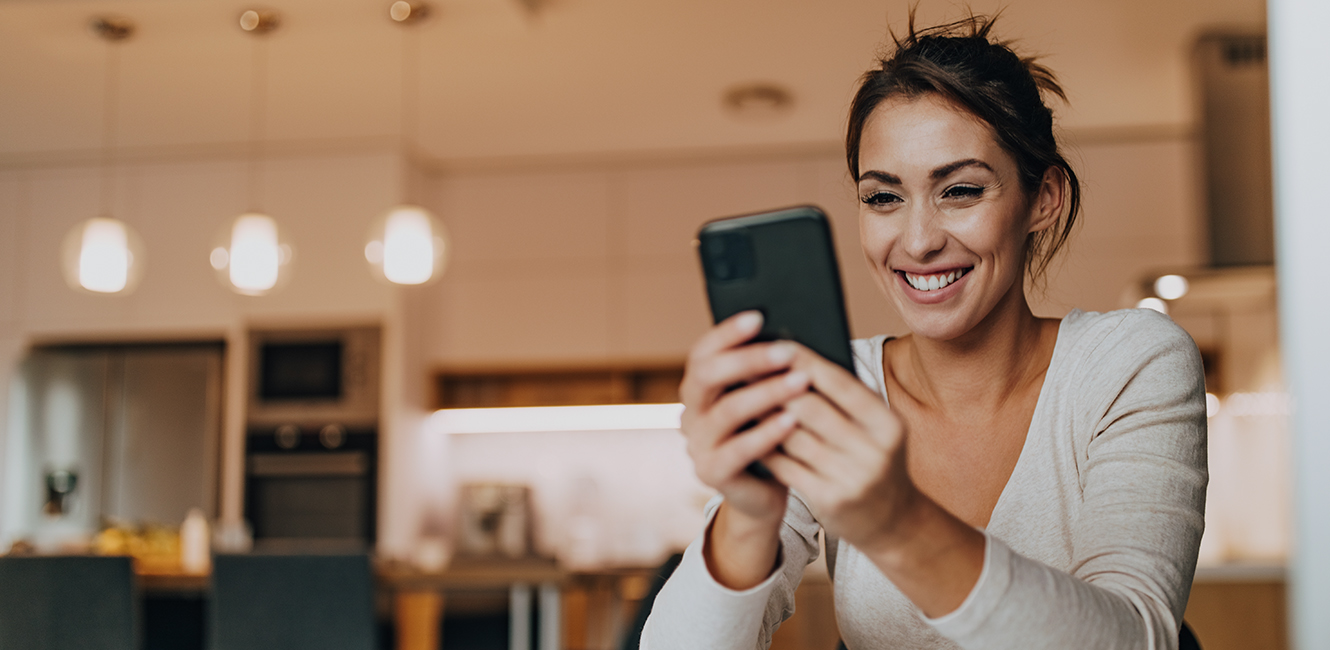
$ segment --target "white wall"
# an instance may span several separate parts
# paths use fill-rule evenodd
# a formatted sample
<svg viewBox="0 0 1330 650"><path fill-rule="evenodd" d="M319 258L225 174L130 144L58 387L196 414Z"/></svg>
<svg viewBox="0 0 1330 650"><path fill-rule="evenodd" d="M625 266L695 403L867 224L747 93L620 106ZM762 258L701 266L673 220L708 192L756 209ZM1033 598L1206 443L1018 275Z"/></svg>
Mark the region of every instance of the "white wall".
<svg viewBox="0 0 1330 650"><path fill-rule="evenodd" d="M1293 402L1296 533L1290 592L1293 647L1306 650L1330 647L1330 520L1330 420L1325 416L1324 402L1330 391L1330 343L1326 324L1330 319L1330 268L1326 263L1325 247L1330 240L1330 224L1324 196L1326 175L1330 168L1324 153L1330 149L1330 125L1325 118L1330 109L1330 79L1324 70L1330 59L1330 43L1321 27L1330 21L1330 5L1318 0L1273 0L1270 7L1272 115L1274 135L1278 275L1281 295L1280 311L1286 374Z"/></svg>

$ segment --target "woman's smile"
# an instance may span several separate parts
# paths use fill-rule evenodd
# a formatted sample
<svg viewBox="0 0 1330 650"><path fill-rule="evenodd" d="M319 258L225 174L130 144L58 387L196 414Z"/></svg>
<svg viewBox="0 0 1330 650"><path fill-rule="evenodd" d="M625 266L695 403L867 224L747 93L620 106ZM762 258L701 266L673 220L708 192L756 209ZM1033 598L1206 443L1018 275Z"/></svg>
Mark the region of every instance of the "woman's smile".
<svg viewBox="0 0 1330 650"><path fill-rule="evenodd" d="M934 272L912 272L898 269L894 272L906 286L904 290L907 297L920 304L932 304L944 301L960 291L965 279L974 267L969 266Z"/></svg>

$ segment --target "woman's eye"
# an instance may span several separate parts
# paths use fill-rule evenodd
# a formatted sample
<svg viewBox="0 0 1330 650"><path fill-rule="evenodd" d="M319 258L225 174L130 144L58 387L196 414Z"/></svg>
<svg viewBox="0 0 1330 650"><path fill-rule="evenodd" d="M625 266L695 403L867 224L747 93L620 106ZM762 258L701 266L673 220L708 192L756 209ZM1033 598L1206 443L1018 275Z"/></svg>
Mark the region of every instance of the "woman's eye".
<svg viewBox="0 0 1330 650"><path fill-rule="evenodd" d="M946 189L943 193L943 198L958 198L962 199L969 198L976 198L982 195L984 191L982 187L970 185L956 185Z"/></svg>
<svg viewBox="0 0 1330 650"><path fill-rule="evenodd" d="M861 202L867 205L876 206L881 206L903 201L900 197L890 192L873 192L861 197Z"/></svg>

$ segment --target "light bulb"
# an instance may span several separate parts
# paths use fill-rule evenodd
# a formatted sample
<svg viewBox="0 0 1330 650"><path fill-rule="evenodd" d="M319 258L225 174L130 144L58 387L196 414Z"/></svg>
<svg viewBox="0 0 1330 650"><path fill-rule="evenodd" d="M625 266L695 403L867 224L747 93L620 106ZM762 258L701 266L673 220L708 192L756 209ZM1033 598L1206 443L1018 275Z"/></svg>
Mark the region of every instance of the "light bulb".
<svg viewBox="0 0 1330 650"><path fill-rule="evenodd" d="M245 295L263 295L276 287L284 275L283 268L289 261L292 254L290 246L282 241L277 224L271 217L257 213L246 213L237 217L219 239L221 240L209 253L209 263L218 273L220 279L234 290Z"/></svg>
<svg viewBox="0 0 1330 650"><path fill-rule="evenodd" d="M141 273L142 248L136 233L123 222L109 218L93 218L80 223L66 236L64 262L66 278L72 287L96 293L109 294L122 293L132 289Z"/></svg>
<svg viewBox="0 0 1330 650"><path fill-rule="evenodd" d="M376 222L364 250L365 256L377 275L393 283L408 285L417 285L427 283L440 275L445 261L447 244L443 228L429 211L419 206L401 205L390 210Z"/></svg>
<svg viewBox="0 0 1330 650"><path fill-rule="evenodd" d="M78 272L79 284L88 290L103 293L115 293L123 290L127 285L130 256L124 224L116 220L99 218L91 220L83 230Z"/></svg>

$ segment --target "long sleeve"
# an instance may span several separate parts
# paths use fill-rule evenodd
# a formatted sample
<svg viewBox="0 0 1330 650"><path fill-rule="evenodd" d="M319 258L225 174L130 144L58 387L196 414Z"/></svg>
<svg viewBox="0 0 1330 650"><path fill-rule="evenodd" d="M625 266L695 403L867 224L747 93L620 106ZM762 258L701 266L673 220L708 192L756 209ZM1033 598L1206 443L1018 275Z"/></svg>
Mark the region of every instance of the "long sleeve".
<svg viewBox="0 0 1330 650"><path fill-rule="evenodd" d="M702 548L720 502L718 497L708 504L706 523L701 534L687 548L680 564L657 596L643 631L640 647L644 650L766 650L778 625L794 613L794 594L806 565L817 558L819 526L801 499L791 493L781 531L780 565L763 583L743 591L736 591L719 584L710 574L702 554Z"/></svg>
<svg viewBox="0 0 1330 650"><path fill-rule="evenodd" d="M1179 622L1185 610L1203 526L1204 499L1207 480L1203 373L1195 346L1188 336L1165 318L1130 314L1101 336L1091 337L1092 348L1082 356L1069 382L1078 428L1089 433L1086 440L1072 436L1081 502L1070 522L1071 568L1066 572L1017 553L990 533L984 574L960 610L929 622L934 629L968 650L1047 648L1177 648Z"/></svg>

